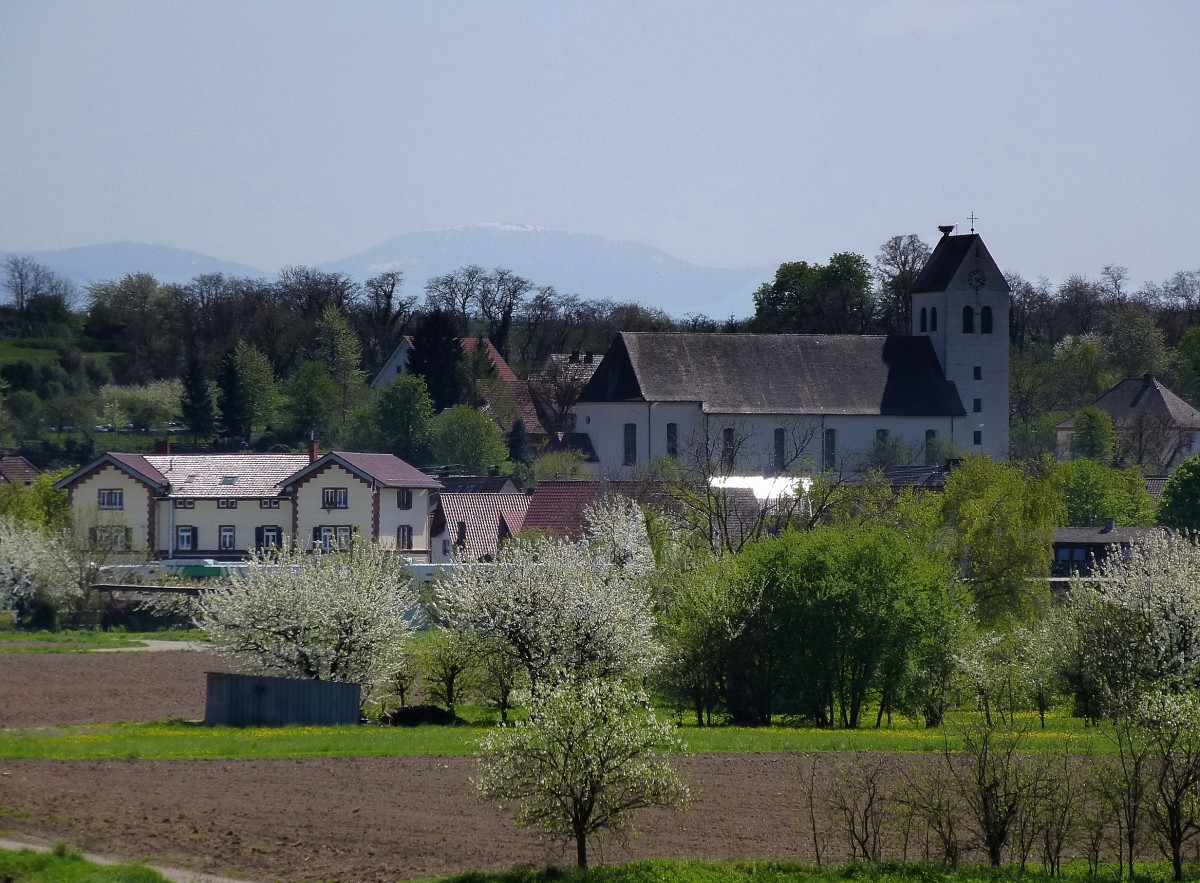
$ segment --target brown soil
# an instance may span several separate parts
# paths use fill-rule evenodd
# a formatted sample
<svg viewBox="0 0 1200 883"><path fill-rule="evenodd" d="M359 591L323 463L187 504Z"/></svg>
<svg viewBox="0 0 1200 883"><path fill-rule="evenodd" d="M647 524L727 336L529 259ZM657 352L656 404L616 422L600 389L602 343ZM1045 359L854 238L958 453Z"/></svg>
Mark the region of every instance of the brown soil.
<svg viewBox="0 0 1200 883"><path fill-rule="evenodd" d="M132 858L151 857L212 872L265 880L374 881L534 864L572 864L574 854L514 828L509 814L470 796L471 759L423 757L219 761L0 761L0 830L64 840L78 848ZM719 754L682 758L679 765L697 792L689 812L648 811L639 820L643 835L626 846L610 843L594 853L596 862L655 856L813 858L810 822L804 814L795 759L783 754L739 755ZM8 726L203 717L204 671L222 666L214 656L193 652L0 656L0 723ZM820 812L820 828L830 828L827 811Z"/></svg>

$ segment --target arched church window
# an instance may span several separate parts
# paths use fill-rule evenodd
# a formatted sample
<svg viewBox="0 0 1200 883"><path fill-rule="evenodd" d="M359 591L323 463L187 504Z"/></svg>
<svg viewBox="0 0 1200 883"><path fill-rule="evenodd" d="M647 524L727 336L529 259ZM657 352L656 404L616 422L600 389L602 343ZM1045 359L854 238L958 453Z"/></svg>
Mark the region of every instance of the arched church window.
<svg viewBox="0 0 1200 883"><path fill-rule="evenodd" d="M993 331L993 316L991 306L983 306L980 315L980 332L983 334L991 334Z"/></svg>
<svg viewBox="0 0 1200 883"><path fill-rule="evenodd" d="M974 308L968 305L963 308L962 325L962 330L964 334L974 333Z"/></svg>
<svg viewBox="0 0 1200 883"><path fill-rule="evenodd" d="M937 307L932 307L930 315L930 331L935 333L938 329L938 316Z"/></svg>
<svg viewBox="0 0 1200 883"><path fill-rule="evenodd" d="M928 332L927 321L927 309L923 307L920 312L920 332Z"/></svg>

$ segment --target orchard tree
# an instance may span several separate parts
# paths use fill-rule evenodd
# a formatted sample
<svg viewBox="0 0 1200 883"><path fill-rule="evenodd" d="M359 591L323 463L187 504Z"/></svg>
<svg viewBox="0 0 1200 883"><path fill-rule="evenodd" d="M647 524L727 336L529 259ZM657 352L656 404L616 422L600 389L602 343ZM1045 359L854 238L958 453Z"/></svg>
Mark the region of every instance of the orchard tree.
<svg viewBox="0 0 1200 883"><path fill-rule="evenodd" d="M562 683L547 695L534 699L529 720L493 730L484 741L479 755L480 772L473 784L483 798L518 804L517 824L540 831L547 839L575 843L578 868L588 868L588 843L604 833L623 836L634 832L634 816L640 809L655 806L681 809L687 805L690 791L665 754L683 749L674 727L656 717L645 694L608 679L578 679Z"/></svg>
<svg viewBox="0 0 1200 883"><path fill-rule="evenodd" d="M384 684L399 664L399 655L412 629L409 616L419 603L418 593L399 559L372 543L355 543L348 551L306 553L298 549L271 549L253 552L243 567L232 571L229 583L201 594L197 624L208 633L216 650L241 670L249 672L281 671L291 677L359 683L367 687Z"/></svg>
<svg viewBox="0 0 1200 883"><path fill-rule="evenodd" d="M515 538L502 545L493 568L456 568L433 588L436 617L461 634L478 636L525 667L533 696L539 696L567 677L640 677L647 674L659 655L645 570L646 551L617 556L606 542L570 542L548 537L529 539Z"/></svg>

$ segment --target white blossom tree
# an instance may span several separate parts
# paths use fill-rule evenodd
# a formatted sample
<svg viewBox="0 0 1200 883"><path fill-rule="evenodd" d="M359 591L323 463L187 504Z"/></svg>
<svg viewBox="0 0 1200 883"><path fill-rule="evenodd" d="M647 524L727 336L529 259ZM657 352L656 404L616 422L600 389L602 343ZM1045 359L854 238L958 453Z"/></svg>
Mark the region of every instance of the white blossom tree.
<svg viewBox="0 0 1200 883"><path fill-rule="evenodd" d="M25 526L7 518L0 518L0 609L25 610L36 597L41 596L57 609L82 599L82 587L73 570L72 564L78 556L73 536L67 531L55 531Z"/></svg>
<svg viewBox="0 0 1200 883"><path fill-rule="evenodd" d="M510 655L525 667L533 696L569 675L603 677L646 674L658 656L658 646L653 636L654 623L647 583L642 572L600 560L592 545L547 538L509 540L492 565L458 567L434 588L434 605L438 619L462 634L489 639L498 651Z"/></svg>
<svg viewBox="0 0 1200 883"><path fill-rule="evenodd" d="M419 598L401 559L373 544L357 542L349 551L312 554L296 550L268 550L253 554L243 568L232 571L229 583L201 595L197 625L207 631L215 649L244 671L281 673L292 677L360 683L366 686L382 684L400 665L404 642L409 638Z"/></svg>
<svg viewBox="0 0 1200 883"><path fill-rule="evenodd" d="M575 843L578 867L587 868L589 840L604 832L622 837L634 833L634 813L649 806L684 808L690 792L663 752L683 748L672 726L656 718L645 695L607 678L565 681L535 702L529 721L494 729L482 743L479 774L473 784L483 798L519 804L517 824L538 830L549 839Z"/></svg>
<svg viewBox="0 0 1200 883"><path fill-rule="evenodd" d="M1084 578L1073 580L1070 598L1074 633L1069 641L1067 675L1081 705L1092 714L1130 714L1144 693L1156 690L1179 694L1200 686L1200 547L1187 539L1163 533L1146 536L1128 555L1114 554L1108 558L1101 582L1093 583Z"/></svg>
<svg viewBox="0 0 1200 883"><path fill-rule="evenodd" d="M493 565L458 568L434 589L434 609L438 620L454 630L486 641L497 652L510 656L525 668L531 694L550 689L565 677L646 675L659 656L648 578L654 567L643 513L636 504L619 496L606 497L585 509L586 537L577 543L554 538L516 539L505 544Z"/></svg>

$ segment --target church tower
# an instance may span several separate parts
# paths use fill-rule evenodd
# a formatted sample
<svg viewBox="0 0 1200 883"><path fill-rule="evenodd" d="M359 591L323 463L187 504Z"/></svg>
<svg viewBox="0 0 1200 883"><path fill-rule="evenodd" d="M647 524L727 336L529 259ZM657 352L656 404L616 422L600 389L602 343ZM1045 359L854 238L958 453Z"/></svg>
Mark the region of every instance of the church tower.
<svg viewBox="0 0 1200 883"><path fill-rule="evenodd" d="M953 227L942 226L942 237L912 287L912 335L929 337L947 380L955 384L967 415L954 421L954 444L965 451L985 454L996 460L1007 460L1009 449L1009 327L1010 289L978 233L952 235Z"/></svg>

